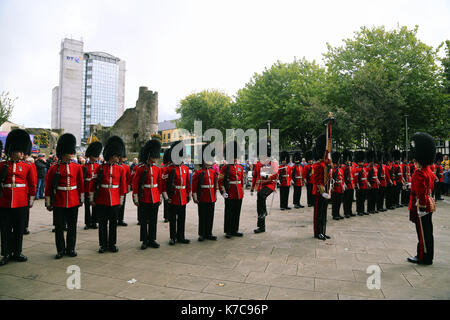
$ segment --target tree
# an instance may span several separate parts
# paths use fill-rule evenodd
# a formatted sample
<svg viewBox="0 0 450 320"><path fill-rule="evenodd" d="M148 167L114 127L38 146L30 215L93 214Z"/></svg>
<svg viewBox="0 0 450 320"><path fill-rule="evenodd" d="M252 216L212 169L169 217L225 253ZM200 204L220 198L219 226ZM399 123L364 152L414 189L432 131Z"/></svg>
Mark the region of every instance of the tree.
<svg viewBox="0 0 450 320"><path fill-rule="evenodd" d="M1 126L4 122L8 121L12 113L14 107L14 103L17 98L13 99L9 97L9 92L2 92L0 95L0 124Z"/></svg>
<svg viewBox="0 0 450 320"><path fill-rule="evenodd" d="M194 121L202 121L202 127L203 131L212 128L218 129L224 134L226 129L232 129L232 118L231 109L232 99L224 93L217 90L205 90L198 93L193 93L181 100L180 105L176 110L181 116L177 123L177 127L185 129L193 133L194 128Z"/></svg>
<svg viewBox="0 0 450 320"><path fill-rule="evenodd" d="M437 54L433 49L417 39L418 26L411 30L404 26L388 32L383 26L370 28L362 27L355 35L353 39L346 39L342 47L331 47L328 43L328 52L324 55L327 68L327 84L326 103L340 107L352 116L350 127L357 146L366 140L372 148L389 150L398 145L404 146L405 141L405 115L408 115L409 132L426 131L436 136L444 136L448 134L442 127L436 125L438 120L446 119L442 86L443 81L441 69L437 64Z"/></svg>
<svg viewBox="0 0 450 320"><path fill-rule="evenodd" d="M262 74L255 74L245 87L238 91L233 111L237 123L244 129L267 129L267 120L271 120L271 128L279 130L280 148L293 148L305 151L311 148L315 137L326 131L321 122L328 116L329 111L335 111L336 123L335 132L345 132L347 129L343 120L348 116L343 109L330 108L324 104L326 74L325 69L314 62L310 62L304 59L299 60L295 59L292 63L285 63L277 62L269 68L264 70ZM348 136L344 134L339 134L341 138Z"/></svg>

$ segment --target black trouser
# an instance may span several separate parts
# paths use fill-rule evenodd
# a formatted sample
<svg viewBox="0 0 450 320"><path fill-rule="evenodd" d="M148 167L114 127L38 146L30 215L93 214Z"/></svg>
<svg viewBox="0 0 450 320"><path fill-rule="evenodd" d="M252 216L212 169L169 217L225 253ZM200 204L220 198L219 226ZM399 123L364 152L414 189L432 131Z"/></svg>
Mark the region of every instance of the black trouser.
<svg viewBox="0 0 450 320"><path fill-rule="evenodd" d="M97 223L98 222L97 215L96 210L97 212L97 208L96 206L92 207L89 202L89 193L85 193L85 201L84 205L85 211L85 215L84 222L85 220L85 225L89 227L90 226ZM91 215L91 211L92 209L92 213Z"/></svg>
<svg viewBox="0 0 450 320"><path fill-rule="evenodd" d="M265 230L265 219L267 215L266 200L269 195L273 192L269 187L263 187L257 194L257 227L263 230Z"/></svg>
<svg viewBox="0 0 450 320"><path fill-rule="evenodd" d="M288 203L289 193L290 187L282 186L280 186L280 208L286 208L288 207Z"/></svg>
<svg viewBox="0 0 450 320"><path fill-rule="evenodd" d="M67 252L75 250L76 238L76 230L78 214L78 206L69 208L54 207L53 211L55 224L55 241L58 254L67 251ZM66 226L67 222L67 241L65 241L64 236L64 230Z"/></svg>
<svg viewBox="0 0 450 320"><path fill-rule="evenodd" d="M225 207L224 228L224 232L227 234L232 234L238 232L239 228L239 223L242 203L242 199L231 199L227 198L226 200L225 198Z"/></svg>
<svg viewBox="0 0 450 320"><path fill-rule="evenodd" d="M370 212L374 212L376 208L376 202L377 198L378 188L372 188L368 190L367 191L367 200L368 198L367 205L367 211Z"/></svg>
<svg viewBox="0 0 450 320"><path fill-rule="evenodd" d="M294 205L300 205L300 202L302 190L302 186L296 186L294 185L293 202Z"/></svg>
<svg viewBox="0 0 450 320"><path fill-rule="evenodd" d="M164 220L169 220L169 202L168 204L167 200L164 200Z"/></svg>
<svg viewBox="0 0 450 320"><path fill-rule="evenodd" d="M357 189L356 192L356 210L358 214L363 213L364 213L364 204L366 196L366 189Z"/></svg>
<svg viewBox="0 0 450 320"><path fill-rule="evenodd" d="M147 243L156 240L157 226L157 220L159 205L159 203L155 203L151 204L147 203L140 203L138 209L138 220L140 224L140 241Z"/></svg>
<svg viewBox="0 0 450 320"><path fill-rule="evenodd" d="M315 237L321 234L325 235L326 233L326 222L327 214L328 200L323 197L319 192L315 195L314 212L314 235Z"/></svg>
<svg viewBox="0 0 450 320"><path fill-rule="evenodd" d="M117 218L118 222L123 222L124 220L124 215L126 200L126 193L124 196L123 204L122 206L118 206L120 207L119 209L118 216Z"/></svg>
<svg viewBox="0 0 450 320"><path fill-rule="evenodd" d="M418 236L417 253L417 257L422 261L430 263L433 259L434 255L434 245L433 230L432 217L432 213L429 213L421 218L417 217L416 227L416 231Z"/></svg>
<svg viewBox="0 0 450 320"><path fill-rule="evenodd" d="M402 188L401 193L401 204L405 206L409 205L410 195L410 189L407 189L403 190Z"/></svg>
<svg viewBox="0 0 450 320"><path fill-rule="evenodd" d="M177 240L185 240L185 225L186 209L186 205L182 206L183 205L175 205L169 204L169 221L170 235L170 239Z"/></svg>
<svg viewBox="0 0 450 320"><path fill-rule="evenodd" d="M21 207L19 208L0 208L0 216L1 250L1 255L3 256L14 255L18 256L22 253L23 233L25 225L25 221L28 207Z"/></svg>
<svg viewBox="0 0 450 320"><path fill-rule="evenodd" d="M214 219L214 215L215 203L213 202L199 202L198 205L198 216L199 220L198 229L198 235L204 237L212 236L213 223Z"/></svg>
<svg viewBox="0 0 450 320"><path fill-rule="evenodd" d="M352 214L352 205L353 201L354 191L353 189L347 189L344 191L343 202L344 215L347 216L348 216Z"/></svg>
<svg viewBox="0 0 450 320"><path fill-rule="evenodd" d="M441 198L442 192L442 183L440 182L435 182L435 199L437 199Z"/></svg>
<svg viewBox="0 0 450 320"><path fill-rule="evenodd" d="M31 207L27 206L27 213L25 218L24 229L27 228L28 230L29 224L30 212L30 208Z"/></svg>
<svg viewBox="0 0 450 320"><path fill-rule="evenodd" d="M380 186L378 190L377 197L377 211L383 210L384 208L384 200L386 192L386 187L382 187Z"/></svg>
<svg viewBox="0 0 450 320"><path fill-rule="evenodd" d="M343 197L343 193L341 193L333 192L331 202L332 200L332 216L335 217L339 217L340 215L340 208L342 201Z"/></svg>
<svg viewBox="0 0 450 320"><path fill-rule="evenodd" d="M390 208L395 207L394 204L394 200L395 186L391 185L388 185L386 188L386 208Z"/></svg>
<svg viewBox="0 0 450 320"><path fill-rule="evenodd" d="M113 206L109 206L97 205L97 216L99 224L99 245L102 247L111 247L116 245L117 239L117 219L120 209L120 205ZM108 222L109 224L109 231L108 228Z"/></svg>
<svg viewBox="0 0 450 320"><path fill-rule="evenodd" d="M397 184L395 187L394 192L394 196L393 203L394 201L394 206L399 206L400 204L400 194L402 187L402 185L401 184Z"/></svg>
<svg viewBox="0 0 450 320"><path fill-rule="evenodd" d="M314 204L314 197L312 193L313 185L314 184L307 183L307 205L309 206L313 206Z"/></svg>

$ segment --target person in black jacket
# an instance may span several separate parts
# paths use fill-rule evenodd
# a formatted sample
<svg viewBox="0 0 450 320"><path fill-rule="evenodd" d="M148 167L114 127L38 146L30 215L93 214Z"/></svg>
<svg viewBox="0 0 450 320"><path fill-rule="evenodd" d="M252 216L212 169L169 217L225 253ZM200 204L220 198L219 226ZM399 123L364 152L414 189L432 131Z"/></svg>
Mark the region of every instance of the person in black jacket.
<svg viewBox="0 0 450 320"><path fill-rule="evenodd" d="M46 162L43 154L39 154L39 156L35 163L36 168L37 172L37 187L36 200L39 199L43 199L44 197L45 180L45 176L47 171L47 164Z"/></svg>

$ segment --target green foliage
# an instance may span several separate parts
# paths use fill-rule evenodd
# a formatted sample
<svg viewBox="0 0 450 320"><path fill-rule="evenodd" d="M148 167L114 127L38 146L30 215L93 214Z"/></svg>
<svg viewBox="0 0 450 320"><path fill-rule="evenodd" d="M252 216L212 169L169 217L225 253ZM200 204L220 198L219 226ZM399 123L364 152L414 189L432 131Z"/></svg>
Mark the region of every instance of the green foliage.
<svg viewBox="0 0 450 320"><path fill-rule="evenodd" d="M17 98L13 99L9 97L9 92L4 92L0 93L0 125L1 125L9 119L12 113L14 107L14 103Z"/></svg>

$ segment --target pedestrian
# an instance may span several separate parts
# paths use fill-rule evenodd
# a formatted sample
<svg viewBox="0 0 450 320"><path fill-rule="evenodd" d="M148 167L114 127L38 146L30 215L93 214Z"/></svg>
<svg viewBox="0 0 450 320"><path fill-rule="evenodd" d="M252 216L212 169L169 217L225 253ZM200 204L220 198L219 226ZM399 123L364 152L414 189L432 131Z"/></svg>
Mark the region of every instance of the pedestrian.
<svg viewBox="0 0 450 320"><path fill-rule="evenodd" d="M31 143L29 134L25 131L21 129L14 129L8 134L5 144L5 156L8 158L0 163L0 224L1 254L3 257L0 261L0 267L6 264L11 260L22 262L27 261L27 257L22 254L23 234L27 210L33 206L36 190L37 179L32 170L31 165L22 161L23 156L27 151Z"/></svg>
<svg viewBox="0 0 450 320"><path fill-rule="evenodd" d="M443 191L444 177L444 169L441 163L443 162L443 154L439 152L436 155L435 161L436 171L435 192L435 199L438 200L443 200L442 195Z"/></svg>
<svg viewBox="0 0 450 320"><path fill-rule="evenodd" d="M96 177L94 173L100 165L98 162L99 156L102 150L103 146L101 142L96 141L91 143L90 143L85 153L85 156L88 157L88 162L82 166L83 170L83 174L85 183L85 199L89 199L89 191L91 188L92 179ZM85 201L84 206L85 210L85 214L84 219L85 225L84 230L93 229L97 229L97 224L98 220L97 215L97 207L91 205L89 201Z"/></svg>
<svg viewBox="0 0 450 320"><path fill-rule="evenodd" d="M430 165L433 164L436 152L435 140L429 134L418 132L411 139L411 147L416 168L413 175L411 185L411 198L409 204L410 219L416 226L416 232L418 237L417 252L417 256L406 259L409 262L424 265L431 265L434 257L434 247L433 232L432 215L436 209L436 205L432 195L434 184L436 177L430 169Z"/></svg>
<svg viewBox="0 0 450 320"><path fill-rule="evenodd" d="M139 164L138 159L139 158L135 158L134 157L133 162L130 167L131 172L134 172L134 168Z"/></svg>
<svg viewBox="0 0 450 320"><path fill-rule="evenodd" d="M75 250L76 240L76 230L79 207L83 204L85 195L84 190L84 180L81 165L71 162L76 153L75 147L76 145L76 137L69 133L66 133L58 138L56 150L57 155L60 160L51 167L46 176L46 186L45 190L46 202L46 207L48 211L53 211L55 226L55 240L57 252L55 259L60 259L65 255L72 257L78 256ZM67 222L67 240L64 239L64 229Z"/></svg>
<svg viewBox="0 0 450 320"><path fill-rule="evenodd" d="M100 247L98 252L103 253L108 250L114 253L118 251L117 242L117 222L120 209L124 202L124 198L127 192L126 172L119 164L120 159L125 152L125 146L122 139L117 136L112 136L107 141L104 147L103 154L105 162L100 165L94 172L94 177L91 184L91 188L89 194L91 206L97 206L97 217L99 224L99 243Z"/></svg>
<svg viewBox="0 0 450 320"><path fill-rule="evenodd" d="M44 197L45 182L45 178L47 171L47 164L45 158L43 154L39 154L38 158L35 162L36 169L37 171L37 187L36 200L45 198Z"/></svg>

